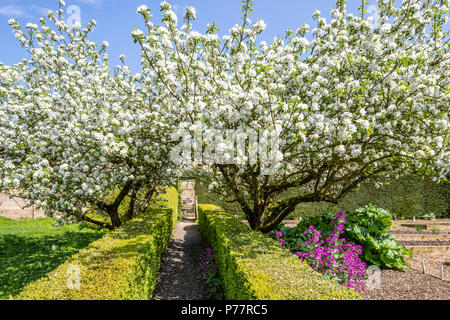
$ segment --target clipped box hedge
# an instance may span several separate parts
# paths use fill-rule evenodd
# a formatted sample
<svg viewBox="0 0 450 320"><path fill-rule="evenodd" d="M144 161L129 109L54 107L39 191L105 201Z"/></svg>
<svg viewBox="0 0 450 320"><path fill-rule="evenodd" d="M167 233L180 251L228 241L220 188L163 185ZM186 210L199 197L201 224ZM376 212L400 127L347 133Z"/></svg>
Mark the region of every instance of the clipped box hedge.
<svg viewBox="0 0 450 320"><path fill-rule="evenodd" d="M178 213L178 199L175 188L169 188L167 193L163 197L168 200L166 208L149 210L99 239L77 253L56 269L40 279L27 285L21 293L13 299L22 300L123 300L147 300L151 298L161 264L161 258L167 247ZM79 288L76 287L76 282L72 273L74 269L80 269Z"/></svg>
<svg viewBox="0 0 450 320"><path fill-rule="evenodd" d="M214 205L202 204L199 208L199 228L204 238L214 250L219 261L218 265L219 273L222 279L225 296L227 300L315 300L338 299L362 299L358 293L324 277L319 273L310 268L308 264L301 261L287 250L262 234L249 228L239 220Z"/></svg>

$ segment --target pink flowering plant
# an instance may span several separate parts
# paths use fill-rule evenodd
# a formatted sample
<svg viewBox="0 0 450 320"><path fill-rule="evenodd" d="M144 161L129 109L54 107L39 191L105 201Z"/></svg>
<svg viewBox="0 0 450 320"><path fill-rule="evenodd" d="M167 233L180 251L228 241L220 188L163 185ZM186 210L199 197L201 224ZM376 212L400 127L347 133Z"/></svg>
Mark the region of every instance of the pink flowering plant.
<svg viewBox="0 0 450 320"><path fill-rule="evenodd" d="M366 264L360 258L362 251L361 245L347 243L343 235L346 222L344 212L340 211L327 223L322 223L322 230L313 225L309 225L305 230L304 223L295 228L288 228L284 227L277 231L272 232L271 235L281 245L286 247L301 260L306 262L315 270L322 273L325 276L334 279L339 283L347 287L352 288L359 292L364 289L364 282L362 281L366 268ZM329 214L327 218L332 218Z"/></svg>
<svg viewBox="0 0 450 320"><path fill-rule="evenodd" d="M218 272L218 268L219 260L211 248L205 248L206 253L205 262L203 267L207 272L207 279L206 281L208 285L209 289L208 299L217 300L223 300L224 297L222 287L222 281L220 277Z"/></svg>

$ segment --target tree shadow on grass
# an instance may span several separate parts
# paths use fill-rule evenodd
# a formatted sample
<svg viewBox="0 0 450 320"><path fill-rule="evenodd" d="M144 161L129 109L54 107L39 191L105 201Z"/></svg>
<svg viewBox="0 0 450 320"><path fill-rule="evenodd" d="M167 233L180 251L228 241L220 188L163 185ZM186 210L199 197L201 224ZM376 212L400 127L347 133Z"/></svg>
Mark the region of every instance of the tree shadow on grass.
<svg viewBox="0 0 450 320"><path fill-rule="evenodd" d="M61 264L71 256L88 245L93 241L103 236L104 232L97 233L79 230L79 232L69 231L55 235L34 237L11 234L0 235L0 299L8 299L9 295L13 296L21 292L24 287L29 283L35 281L54 269Z"/></svg>

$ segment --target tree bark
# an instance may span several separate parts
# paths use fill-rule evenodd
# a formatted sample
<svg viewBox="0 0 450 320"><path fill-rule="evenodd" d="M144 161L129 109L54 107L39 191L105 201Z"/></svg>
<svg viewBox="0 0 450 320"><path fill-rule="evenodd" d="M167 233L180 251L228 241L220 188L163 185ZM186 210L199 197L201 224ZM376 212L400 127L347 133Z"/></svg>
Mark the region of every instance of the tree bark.
<svg viewBox="0 0 450 320"><path fill-rule="evenodd" d="M111 222L113 229L120 227L122 225L122 221L120 219L118 211L118 205L117 207L113 206L114 207L109 207L107 213L111 220Z"/></svg>
<svg viewBox="0 0 450 320"><path fill-rule="evenodd" d="M135 205L137 194L139 190L140 189L135 188L132 193L128 209L126 215L126 221L128 221L134 218L135 210Z"/></svg>
<svg viewBox="0 0 450 320"><path fill-rule="evenodd" d="M114 229L121 226L122 225L122 221L121 221L119 216L118 209L120 205L133 186L133 184L131 181L127 181L117 197L112 204L107 204L101 201L98 201L97 204L98 207L106 212L110 218L112 226Z"/></svg>
<svg viewBox="0 0 450 320"><path fill-rule="evenodd" d="M145 195L143 200L140 202L140 206L139 207L136 211L136 215L140 214L146 211L151 199L152 199L154 193L156 189L156 185L154 182L147 191Z"/></svg>
<svg viewBox="0 0 450 320"><path fill-rule="evenodd" d="M91 218L84 215L82 217L81 215L81 220L89 222L102 227L105 228L112 230L114 229L112 225L106 222L99 221Z"/></svg>

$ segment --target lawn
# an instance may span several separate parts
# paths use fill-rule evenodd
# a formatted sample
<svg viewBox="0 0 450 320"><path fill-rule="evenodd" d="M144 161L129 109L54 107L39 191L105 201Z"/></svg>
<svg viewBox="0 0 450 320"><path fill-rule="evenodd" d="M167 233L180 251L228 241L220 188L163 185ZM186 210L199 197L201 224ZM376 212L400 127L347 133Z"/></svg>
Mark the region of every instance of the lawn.
<svg viewBox="0 0 450 320"><path fill-rule="evenodd" d="M41 277L58 266L71 256L86 246L93 241L99 238L107 232L106 230L95 230L83 227L79 224L72 224L55 227L56 220L52 218L43 218L23 220L17 221L0 217L0 299L6 299L19 293L25 285Z"/></svg>

